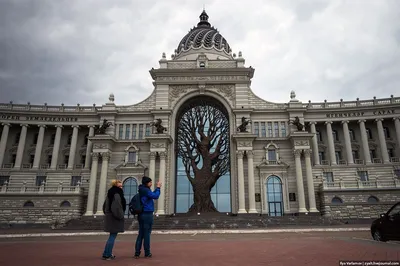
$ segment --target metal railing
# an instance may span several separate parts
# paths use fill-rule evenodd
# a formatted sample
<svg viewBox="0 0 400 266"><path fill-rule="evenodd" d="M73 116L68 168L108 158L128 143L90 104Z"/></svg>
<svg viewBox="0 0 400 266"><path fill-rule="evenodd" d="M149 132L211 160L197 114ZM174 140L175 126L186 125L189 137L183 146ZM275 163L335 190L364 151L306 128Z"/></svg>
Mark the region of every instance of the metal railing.
<svg viewBox="0 0 400 266"><path fill-rule="evenodd" d="M25 181L22 186L10 185L9 185L7 181L1 186L0 194L7 194L11 193L16 194L16 193L20 194L24 193L43 194L79 194L83 192L83 188L81 186L80 182L78 182L77 186L67 186L60 182L58 186L54 186L54 185L49 186L44 182L39 186L27 186Z"/></svg>
<svg viewBox="0 0 400 266"><path fill-rule="evenodd" d="M396 179L392 179L394 180L372 180L364 181L358 180L360 181L342 181L328 182L324 180L321 186L322 186L323 190L340 189L360 189L381 188L400 188L400 180Z"/></svg>

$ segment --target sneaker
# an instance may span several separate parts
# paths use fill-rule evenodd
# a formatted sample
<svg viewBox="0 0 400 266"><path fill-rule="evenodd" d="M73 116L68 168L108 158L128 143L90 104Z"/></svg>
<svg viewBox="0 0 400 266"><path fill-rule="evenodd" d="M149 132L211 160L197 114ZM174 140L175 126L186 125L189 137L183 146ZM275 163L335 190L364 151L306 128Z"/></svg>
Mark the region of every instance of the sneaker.
<svg viewBox="0 0 400 266"><path fill-rule="evenodd" d="M117 257L114 255L109 256L111 257L107 257L103 256L102 259L105 260L113 260Z"/></svg>
<svg viewBox="0 0 400 266"><path fill-rule="evenodd" d="M152 256L152 254L150 253L147 255L145 255L145 258L151 258Z"/></svg>
<svg viewBox="0 0 400 266"><path fill-rule="evenodd" d="M134 257L135 259L139 259L140 255L141 254L135 254Z"/></svg>

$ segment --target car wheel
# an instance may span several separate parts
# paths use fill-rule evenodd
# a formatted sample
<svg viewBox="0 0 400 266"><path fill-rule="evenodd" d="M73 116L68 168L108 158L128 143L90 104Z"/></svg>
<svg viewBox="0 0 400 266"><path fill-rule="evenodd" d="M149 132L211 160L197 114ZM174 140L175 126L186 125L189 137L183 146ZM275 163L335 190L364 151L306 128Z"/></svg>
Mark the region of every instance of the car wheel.
<svg viewBox="0 0 400 266"><path fill-rule="evenodd" d="M383 242L387 242L386 241L383 236L381 232L378 230L377 230L373 232L373 239L377 241Z"/></svg>

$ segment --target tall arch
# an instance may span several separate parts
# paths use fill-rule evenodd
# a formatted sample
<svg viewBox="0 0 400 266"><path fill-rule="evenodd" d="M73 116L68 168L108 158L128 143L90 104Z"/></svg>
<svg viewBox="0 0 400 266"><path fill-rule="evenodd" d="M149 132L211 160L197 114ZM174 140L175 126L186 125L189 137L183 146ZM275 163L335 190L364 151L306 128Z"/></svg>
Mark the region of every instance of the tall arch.
<svg viewBox="0 0 400 266"><path fill-rule="evenodd" d="M129 218L132 216L129 212L129 208L128 206L130 201L133 197L138 191L138 183L136 178L134 177L127 177L123 182L123 186L124 196L127 204L125 212L125 217Z"/></svg>
<svg viewBox="0 0 400 266"><path fill-rule="evenodd" d="M268 215L271 216L283 216L284 210L283 186L281 180L278 176L272 175L267 178L265 185L266 185L266 193L267 193L266 197L266 201L268 206Z"/></svg>
<svg viewBox="0 0 400 266"><path fill-rule="evenodd" d="M175 135L174 157L176 170L173 176L175 177L175 212L179 213L192 212L210 212L214 211L225 212L231 212L231 141L230 136L231 134L230 115L227 108L219 101L215 98L207 95L202 95L189 99L178 108L174 121Z"/></svg>

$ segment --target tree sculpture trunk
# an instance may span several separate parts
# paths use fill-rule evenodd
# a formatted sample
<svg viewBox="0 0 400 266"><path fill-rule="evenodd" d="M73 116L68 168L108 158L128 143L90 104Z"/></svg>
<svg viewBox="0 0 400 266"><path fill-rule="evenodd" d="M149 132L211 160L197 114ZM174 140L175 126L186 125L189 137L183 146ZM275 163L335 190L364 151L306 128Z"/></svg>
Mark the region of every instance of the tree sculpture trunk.
<svg viewBox="0 0 400 266"><path fill-rule="evenodd" d="M211 194L210 194L212 187L211 187L202 180L197 180L192 183L194 194L194 202L192 206L190 207L189 212L201 213L206 212L217 212L217 211L211 198Z"/></svg>

